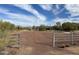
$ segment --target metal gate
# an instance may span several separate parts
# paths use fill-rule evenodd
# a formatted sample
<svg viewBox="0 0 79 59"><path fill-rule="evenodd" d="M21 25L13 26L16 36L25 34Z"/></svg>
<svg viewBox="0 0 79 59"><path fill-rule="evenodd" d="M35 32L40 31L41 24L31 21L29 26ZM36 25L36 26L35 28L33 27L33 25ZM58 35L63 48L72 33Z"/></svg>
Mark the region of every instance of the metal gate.
<svg viewBox="0 0 79 59"><path fill-rule="evenodd" d="M6 32L5 34L5 32L3 33L0 32L0 54L2 55L3 54L7 55L8 54L18 54L18 49L20 46L19 40L20 42L19 38L20 40L20 34L18 33L14 34L16 33L10 34ZM15 51L15 49L16 49L16 50Z"/></svg>
<svg viewBox="0 0 79 59"><path fill-rule="evenodd" d="M54 32L53 35L53 44L52 42L53 46L54 47L62 45L70 45L77 44L78 46L79 40L79 32Z"/></svg>

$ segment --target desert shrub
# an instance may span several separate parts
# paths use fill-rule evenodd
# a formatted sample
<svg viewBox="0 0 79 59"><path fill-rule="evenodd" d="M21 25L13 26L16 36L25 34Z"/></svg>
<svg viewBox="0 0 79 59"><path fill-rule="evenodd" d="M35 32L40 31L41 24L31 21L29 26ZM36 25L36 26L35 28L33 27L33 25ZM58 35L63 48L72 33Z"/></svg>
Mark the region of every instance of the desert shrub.
<svg viewBox="0 0 79 59"><path fill-rule="evenodd" d="M74 45L76 45L76 43L71 44Z"/></svg>
<svg viewBox="0 0 79 59"><path fill-rule="evenodd" d="M16 53L16 51L10 51L9 55L10 54L11 55L15 55Z"/></svg>
<svg viewBox="0 0 79 59"><path fill-rule="evenodd" d="M63 30L67 31L71 31L76 30L78 29L76 24L74 23L66 22L62 24L62 26Z"/></svg>
<svg viewBox="0 0 79 59"><path fill-rule="evenodd" d="M0 51L5 49L5 47L10 46L18 43L16 41L15 39L11 39L8 37L10 37L8 32L6 31L4 31L0 30Z"/></svg>
<svg viewBox="0 0 79 59"><path fill-rule="evenodd" d="M53 27L54 30L62 30L62 26L60 22L57 22Z"/></svg>
<svg viewBox="0 0 79 59"><path fill-rule="evenodd" d="M65 48L65 46L59 46L59 48Z"/></svg>
<svg viewBox="0 0 79 59"><path fill-rule="evenodd" d="M69 47L69 45L65 45L65 47Z"/></svg>
<svg viewBox="0 0 79 59"><path fill-rule="evenodd" d="M7 44L5 40L1 39L0 40L0 51L4 50L6 46L6 44Z"/></svg>
<svg viewBox="0 0 79 59"><path fill-rule="evenodd" d="M15 29L15 25L9 22L5 21L2 21L1 19L0 24L0 30L4 31L7 30L14 30Z"/></svg>
<svg viewBox="0 0 79 59"><path fill-rule="evenodd" d="M60 48L65 48L65 44L61 44L63 45L57 46Z"/></svg>
<svg viewBox="0 0 79 59"><path fill-rule="evenodd" d="M66 31L70 31L79 30L79 23L71 22L65 22L61 24L62 23L58 22L52 27L53 29L53 30Z"/></svg>
<svg viewBox="0 0 79 59"><path fill-rule="evenodd" d="M40 25L39 30L40 31L45 31L46 30L46 26L44 25Z"/></svg>
<svg viewBox="0 0 79 59"><path fill-rule="evenodd" d="M0 38L3 39L4 38L5 40L8 36L8 32L3 30L0 30Z"/></svg>
<svg viewBox="0 0 79 59"><path fill-rule="evenodd" d="M17 44L16 40L11 40L11 38L8 42L8 44L9 46Z"/></svg>

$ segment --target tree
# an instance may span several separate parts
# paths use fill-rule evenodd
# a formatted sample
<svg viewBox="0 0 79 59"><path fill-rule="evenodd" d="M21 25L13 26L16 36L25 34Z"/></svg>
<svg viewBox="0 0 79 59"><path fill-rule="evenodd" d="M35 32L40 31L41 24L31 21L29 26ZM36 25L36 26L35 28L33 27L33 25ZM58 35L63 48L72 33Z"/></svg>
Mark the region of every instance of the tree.
<svg viewBox="0 0 79 59"><path fill-rule="evenodd" d="M32 26L32 29L35 30L37 28L34 26Z"/></svg>
<svg viewBox="0 0 79 59"><path fill-rule="evenodd" d="M58 27L62 25L60 24L62 23L58 22L56 24Z"/></svg>
<svg viewBox="0 0 79 59"><path fill-rule="evenodd" d="M62 30L62 27L60 22L57 22L56 25L53 26L53 29L56 30Z"/></svg>
<svg viewBox="0 0 79 59"><path fill-rule="evenodd" d="M77 23L74 23L66 22L62 24L62 26L63 30L68 31L78 30L76 29L78 28L76 24Z"/></svg>
<svg viewBox="0 0 79 59"><path fill-rule="evenodd" d="M11 30L15 29L15 25L10 23L11 22L3 21L1 19L0 24L0 30L4 30L2 31L7 30Z"/></svg>
<svg viewBox="0 0 79 59"><path fill-rule="evenodd" d="M46 26L44 25L40 25L39 27L39 31L45 31L46 30Z"/></svg>

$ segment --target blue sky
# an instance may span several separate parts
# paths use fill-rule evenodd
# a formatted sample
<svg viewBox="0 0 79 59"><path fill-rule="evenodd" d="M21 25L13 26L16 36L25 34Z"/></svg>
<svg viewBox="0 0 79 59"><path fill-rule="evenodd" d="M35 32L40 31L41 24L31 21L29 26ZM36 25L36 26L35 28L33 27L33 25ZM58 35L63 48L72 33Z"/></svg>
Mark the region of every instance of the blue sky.
<svg viewBox="0 0 79 59"><path fill-rule="evenodd" d="M7 21L12 23L16 25L27 26L34 26L32 25L38 26L42 24L49 25L53 25L57 22L62 22L60 23L67 22L79 22L79 5L75 4L66 4L68 5L60 4L28 4L30 5L24 4L0 4L0 20Z"/></svg>

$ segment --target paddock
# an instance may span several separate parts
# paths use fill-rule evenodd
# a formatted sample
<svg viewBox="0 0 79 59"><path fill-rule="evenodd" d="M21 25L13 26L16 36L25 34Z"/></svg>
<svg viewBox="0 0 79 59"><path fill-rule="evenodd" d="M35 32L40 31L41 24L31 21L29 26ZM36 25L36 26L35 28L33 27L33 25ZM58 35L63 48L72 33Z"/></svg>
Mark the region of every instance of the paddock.
<svg viewBox="0 0 79 59"><path fill-rule="evenodd" d="M15 54L18 55L16 54L23 55L49 55L47 54L52 55L56 55L60 54L58 55L66 54L64 55L69 54L79 54L79 32L78 31L74 32L76 31L72 32L63 32L49 31L22 31L20 32L11 34L7 37L9 38L7 39L16 40L16 45L6 46L5 50L6 49L7 50L3 51L6 55L5 51L6 53L8 50L9 54ZM64 46L64 48L61 48L61 46ZM19 48L17 46L18 44Z"/></svg>
<svg viewBox="0 0 79 59"><path fill-rule="evenodd" d="M18 53L22 55L23 53L24 55L29 54L35 55L36 54L37 55L42 54L46 55L45 54L47 55L48 54L79 54L78 48L79 49L78 39L79 37L78 38L79 33L77 32L73 32L74 35L72 35L72 32L61 32L47 31L23 31L25 32L21 32L20 35L20 47L21 47L19 51L21 51ZM58 47L63 45L69 45L69 47L62 48ZM72 45L75 43L76 43L76 45Z"/></svg>

